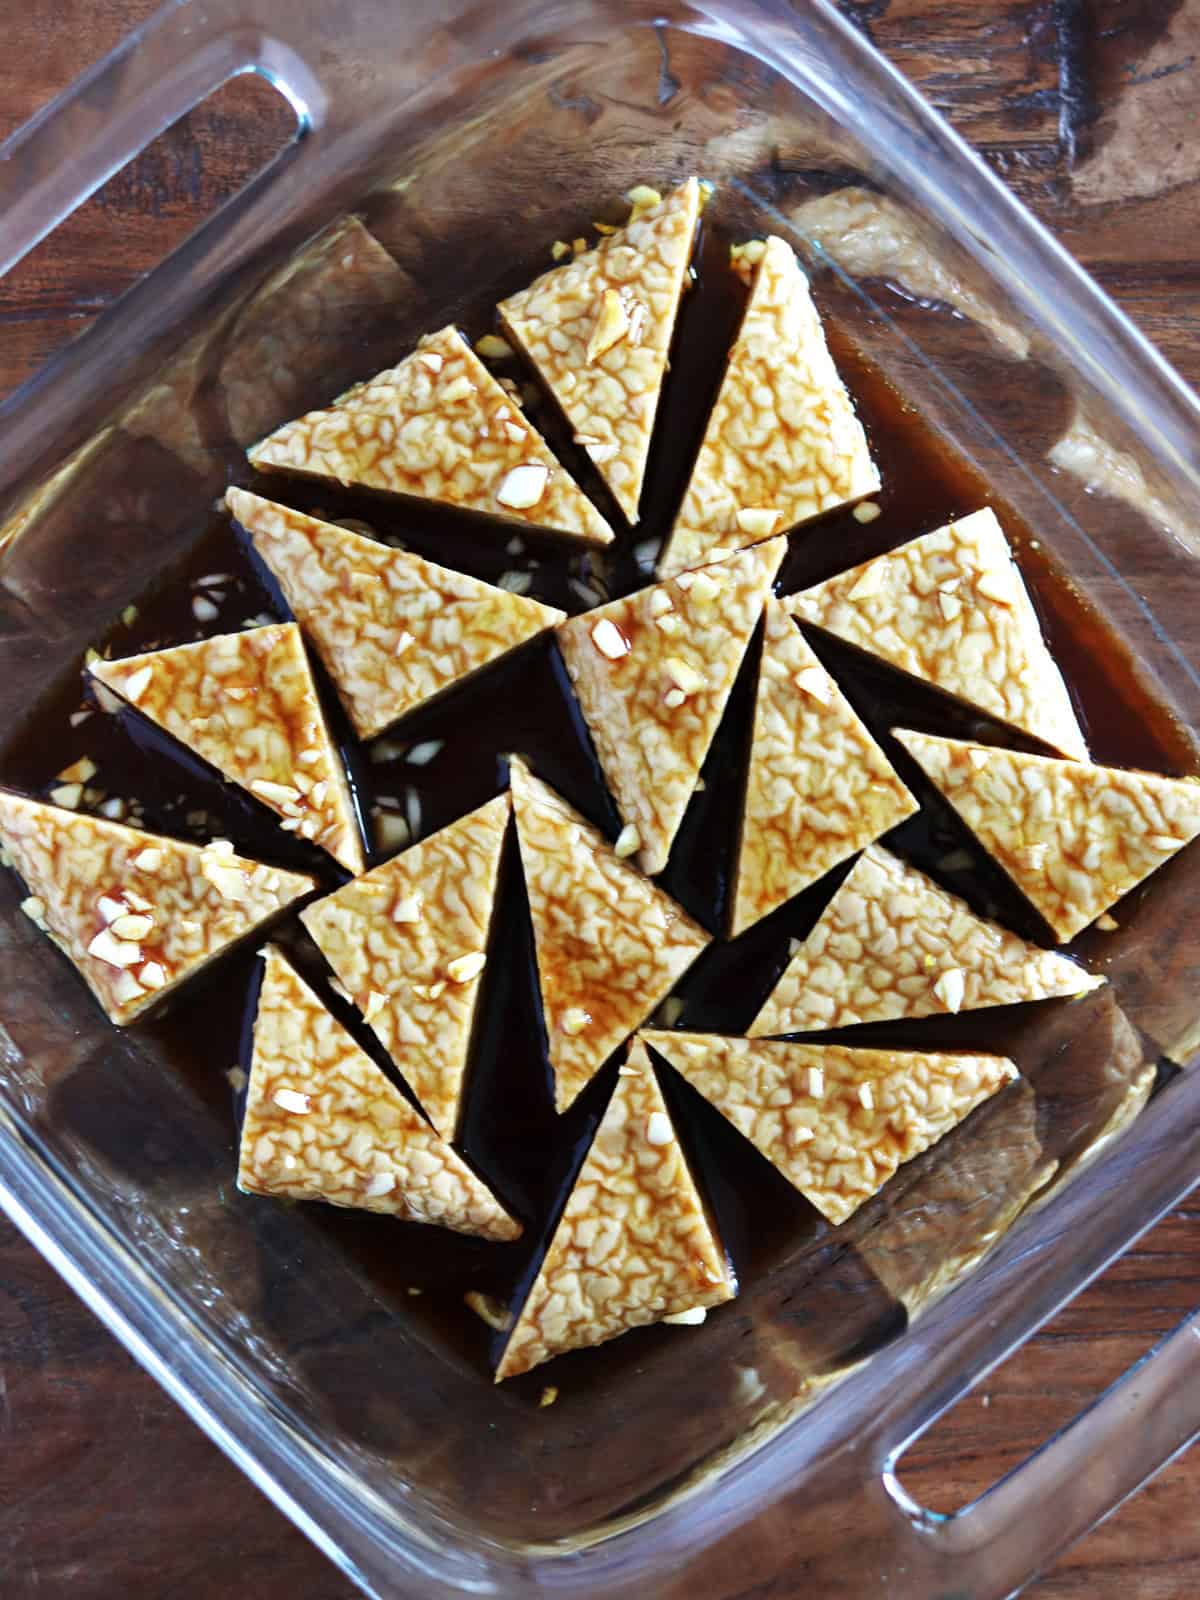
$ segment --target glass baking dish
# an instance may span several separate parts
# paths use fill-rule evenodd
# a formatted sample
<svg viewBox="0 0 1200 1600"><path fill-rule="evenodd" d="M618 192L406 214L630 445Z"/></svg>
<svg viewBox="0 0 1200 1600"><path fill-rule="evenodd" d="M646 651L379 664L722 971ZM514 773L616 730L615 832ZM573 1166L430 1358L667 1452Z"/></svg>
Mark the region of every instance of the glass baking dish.
<svg viewBox="0 0 1200 1600"><path fill-rule="evenodd" d="M1200 562L1197 557L1200 409L1173 371L897 74L821 0L469 5L217 0L169 6L2 148L0 262L6 270L137 150L234 73L259 72L288 97L299 121L295 143L185 245L1 408L0 701L8 734L121 607L193 543L253 437L382 365L421 331L498 299L631 183L710 177L725 226L788 235L808 258L823 310L1036 533L1038 548L1103 624L1110 683L1170 705L1185 745L1200 729ZM15 886L0 884L7 983L0 1009L0 1198L12 1219L203 1428L366 1593L717 1597L803 1584L819 1594L1003 1597L1016 1589L1200 1432L1200 1320L1191 1319L1072 1426L971 1508L944 1519L909 1502L894 1473L904 1446L1194 1186L1200 1163L1200 961L1191 860L1185 853L1121 908L1119 931L1078 945L1111 979L1106 990L1038 1025L1028 1083L846 1228L793 1239L736 1303L693 1334L651 1329L544 1410L534 1389L494 1390L413 1316L400 1277L369 1271L340 1222L239 1197L232 1188L233 1123L213 1084L169 1069L150 1034L115 1035L18 913ZM805 208L836 190L854 214Z"/></svg>

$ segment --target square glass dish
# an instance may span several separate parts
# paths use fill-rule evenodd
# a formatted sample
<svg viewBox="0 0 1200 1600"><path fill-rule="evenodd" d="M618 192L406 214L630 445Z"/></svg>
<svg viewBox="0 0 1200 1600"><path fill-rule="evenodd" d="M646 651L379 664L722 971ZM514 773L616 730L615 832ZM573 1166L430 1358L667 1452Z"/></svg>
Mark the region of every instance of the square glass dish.
<svg viewBox="0 0 1200 1600"><path fill-rule="evenodd" d="M230 205L0 409L0 779L31 749L31 728L125 606L197 549L227 482L247 480L243 449L267 429L396 359L419 334L455 318L477 335L491 307L639 181L665 188L693 171L716 185L707 224L714 238L778 232L796 245L870 427L887 416L882 517L873 531L848 516L809 530L815 576L923 529L921 506L993 502L1011 529L1098 760L1195 772L1200 732L1200 407L1141 336L874 50L824 3L172 4L3 148L0 266L7 269L139 148L236 72L262 73L288 97L299 119L296 141ZM1110 980L1104 990L1020 1014L932 1019L887 1037L933 1045L1003 1041L1023 1080L927 1157L910 1164L879 1199L839 1230L714 1195L753 1260L741 1296L700 1329L636 1332L601 1355L566 1358L554 1406L540 1407L540 1379L494 1389L475 1343L441 1326L420 1290L421 1247L374 1222L255 1201L235 1189L226 1073L238 1041L200 1033L185 1051L177 1024L115 1033L0 885L0 1200L10 1216L221 1447L368 1593L712 1597L805 1586L819 1594L1008 1595L1200 1431L1200 1323L1192 1319L1083 1417L983 1499L951 1519L908 1502L892 1471L905 1444L1193 1187L1200 1172L1200 866L1187 852L1118 906L1115 931L1088 931L1071 948ZM652 506L669 507L691 446L672 448L671 409L694 374L682 353L650 470ZM808 900L775 941L785 948L820 903Z"/></svg>

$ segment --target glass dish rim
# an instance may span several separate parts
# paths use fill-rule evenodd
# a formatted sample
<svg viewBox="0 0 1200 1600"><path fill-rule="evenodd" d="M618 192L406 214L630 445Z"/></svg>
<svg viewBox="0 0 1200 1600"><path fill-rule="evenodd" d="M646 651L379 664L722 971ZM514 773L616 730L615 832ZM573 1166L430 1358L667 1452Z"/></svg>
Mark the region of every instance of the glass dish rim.
<svg viewBox="0 0 1200 1600"><path fill-rule="evenodd" d="M347 1575L371 1593L386 1575L374 1557L387 1554L389 1582L399 1572L429 1593L489 1588L502 1577L512 1594L539 1593L538 1576L567 1558L577 1565L554 1578L562 1592L618 1595L685 1546L700 1492L690 1493L636 1527L601 1534L583 1550L511 1550L480 1538L469 1552L457 1525L454 1542L432 1540L436 1528L381 1502L348 1474L334 1474L257 1388L75 1193L8 1113L0 1110L0 1206L119 1339L231 1458ZM903 78L823 0L812 0L811 11L823 29L888 89L939 156L911 171L934 215L954 213L990 257L989 268L1016 300L1045 309L1058 295L1071 300L1072 327L1063 343L1096 368L1098 348L1110 351L1094 377L1095 385L1156 452L1198 489L1200 474L1186 442L1196 436L1200 404L1161 355ZM822 1443L866 1409L867 1376L851 1373L823 1405L758 1448L703 1490L705 1543L796 1486ZM928 1335L960 1321L955 1307L1004 1268L1014 1250L1044 1250L1060 1204L1082 1220L1111 1181L1112 1162L1140 1164L1165 1143L1163 1098L1050 1208L1018 1225L989 1261L920 1320L917 1331L872 1359L871 1378L915 1360ZM750 0L708 0L669 20L685 31L713 32L778 70L833 113L849 113L833 74L814 79L812 61L802 68L793 37L801 22L760 10ZM1196 1184L1177 1162L1101 1247L1074 1261L1031 1318L1005 1323L987 1365L999 1360ZM871 1469L881 1473L910 1439L988 1368L911 1388L901 1428L874 1429ZM84 340L58 357L4 405L4 414L28 420L55 390L82 391L99 379L97 342ZM218 236L214 220L140 287L138 296L151 296L164 281L168 305ZM575 9L645 26L649 19L637 5L597 4ZM1177 1112L1200 1107L1196 1081L1173 1085L1169 1102ZM110 334L132 310L127 298L105 315L103 326ZM11 465L20 440L0 446L0 465ZM372 1541L371 1566L354 1550L363 1536ZM957 181L938 187L939 161ZM83 79L57 105L82 92ZM751 43L742 25L758 30ZM238 70L267 70L258 62Z"/></svg>

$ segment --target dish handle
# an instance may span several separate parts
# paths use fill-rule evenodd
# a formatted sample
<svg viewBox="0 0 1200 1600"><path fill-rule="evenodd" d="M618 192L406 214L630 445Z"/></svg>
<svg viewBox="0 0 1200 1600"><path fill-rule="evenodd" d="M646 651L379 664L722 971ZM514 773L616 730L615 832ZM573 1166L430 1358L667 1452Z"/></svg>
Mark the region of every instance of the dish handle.
<svg viewBox="0 0 1200 1600"><path fill-rule="evenodd" d="M895 1529L897 1556L927 1574L929 1596L971 1595L972 1600L997 1600L1015 1594L1200 1436L1200 1314L1198 1310L1148 1352L1089 1407L971 1505L947 1517L929 1511L909 1497L896 1474L903 1447L894 1453L879 1484L901 1526Z"/></svg>
<svg viewBox="0 0 1200 1600"><path fill-rule="evenodd" d="M290 102L302 133L322 125L327 98L315 73L294 47L246 19L244 0L213 0L205 6L167 4L0 145L0 277L147 145L230 78L252 71L266 78Z"/></svg>

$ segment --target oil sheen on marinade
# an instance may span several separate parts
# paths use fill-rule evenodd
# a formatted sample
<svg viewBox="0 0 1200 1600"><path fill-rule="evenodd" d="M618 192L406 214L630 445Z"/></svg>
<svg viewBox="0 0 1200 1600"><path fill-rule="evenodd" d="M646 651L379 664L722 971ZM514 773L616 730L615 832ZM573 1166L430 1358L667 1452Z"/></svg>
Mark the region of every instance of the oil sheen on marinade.
<svg viewBox="0 0 1200 1600"><path fill-rule="evenodd" d="M464 1151L528 1225L525 1240L505 1247L314 1205L304 1215L352 1258L380 1295L486 1376L493 1335L462 1303L468 1289L507 1298L530 1271L611 1088L611 1064L563 1119L556 1118L542 1044L533 953L515 847L509 840L464 1127ZM848 511L827 516L796 535L778 588L791 592L989 502L1017 549L1053 649L1061 662L1099 760L1171 772L1187 770L1189 749L1168 713L1122 673L1093 616L1034 546L1030 531L834 328L830 342L868 431L884 482L878 519L863 525ZM575 553L521 530L515 547L440 507L406 505L275 475L252 486L268 496L330 519L353 518L381 536L495 583L505 571L531 570L534 597L577 613L598 577L612 596L647 582L633 548L669 528L744 304L745 290L726 266L729 239L706 226L697 253L697 282L684 300L637 529L600 556ZM360 807L412 813L424 835L481 804L501 787L505 752L518 750L584 813L614 832L617 821L550 640L543 637L411 717L374 747L354 749L347 725L324 685L337 739L350 755ZM78 672L69 672L3 751L3 779L18 788L45 793L57 772L85 753L98 764L94 786L141 803L144 827L189 837L225 834L245 853L315 871L330 888L340 880L328 862L194 761L184 764L129 711L69 723L82 702ZM668 1080L667 1093L687 1146L700 1153L721 1227L745 1290L822 1247L829 1229L784 1181L686 1087ZM105 642L114 656L238 627L265 612L285 615L276 591L223 516L205 526L187 560L165 576ZM758 651L752 646L663 882L713 932L722 928ZM255 955L237 954L135 1032L146 1048L215 1107L229 1107L228 1070L244 1058ZM731 945L715 944L684 983L684 1025L737 1033L750 1021L787 960L788 939L805 935L838 879L834 873ZM895 722L965 734L982 725L972 714L838 646L815 640L877 735ZM1042 931L996 871L972 849L968 867L940 877L1023 933ZM278 936L374 1059L393 1072L357 1016L322 983L323 963L293 918ZM922 867L942 862L963 844L951 821L906 824L902 846ZM593 471L547 403L534 412L540 429L607 514L611 509ZM951 1044L1006 1052L1005 1018L982 1013L960 1018ZM540 269L536 258L514 266L510 283L493 285L464 324L474 336L486 330L496 297ZM621 1341L571 1357L599 1380L637 1356ZM897 1331L896 1310L882 1293L875 1343ZM425 765L411 765L403 752L430 741L442 741ZM864 1354L862 1327L846 1331L847 1356ZM192 603L201 592L218 610L198 623Z"/></svg>

